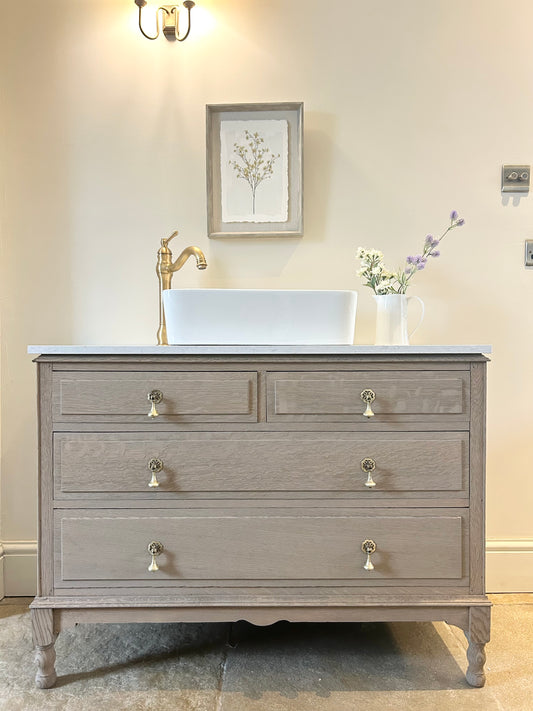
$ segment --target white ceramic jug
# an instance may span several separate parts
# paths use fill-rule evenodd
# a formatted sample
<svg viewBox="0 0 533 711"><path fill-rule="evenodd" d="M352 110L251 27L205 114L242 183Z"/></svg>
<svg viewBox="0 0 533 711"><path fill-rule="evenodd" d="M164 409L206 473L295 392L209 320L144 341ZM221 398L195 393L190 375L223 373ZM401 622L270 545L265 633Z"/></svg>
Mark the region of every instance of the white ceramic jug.
<svg viewBox="0 0 533 711"><path fill-rule="evenodd" d="M375 345L409 345L409 339L421 324L424 317L425 310L423 301L418 296L407 296L404 294L388 294L384 295L373 295L377 305L376 332ZM417 300L420 304L422 309L420 318L414 329L408 333L408 302L413 299Z"/></svg>

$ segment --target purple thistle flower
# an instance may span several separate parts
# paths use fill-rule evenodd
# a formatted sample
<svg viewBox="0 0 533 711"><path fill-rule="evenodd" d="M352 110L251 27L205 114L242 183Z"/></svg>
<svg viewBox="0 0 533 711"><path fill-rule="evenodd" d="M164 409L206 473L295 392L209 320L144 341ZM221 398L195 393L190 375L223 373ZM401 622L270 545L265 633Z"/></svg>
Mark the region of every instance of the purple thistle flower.
<svg viewBox="0 0 533 711"><path fill-rule="evenodd" d="M457 220L458 216L458 212L455 210L453 210L450 215L450 219L453 221Z"/></svg>
<svg viewBox="0 0 533 711"><path fill-rule="evenodd" d="M414 262L415 270L420 270L424 268L427 262L427 258L421 255L417 255L414 259Z"/></svg>

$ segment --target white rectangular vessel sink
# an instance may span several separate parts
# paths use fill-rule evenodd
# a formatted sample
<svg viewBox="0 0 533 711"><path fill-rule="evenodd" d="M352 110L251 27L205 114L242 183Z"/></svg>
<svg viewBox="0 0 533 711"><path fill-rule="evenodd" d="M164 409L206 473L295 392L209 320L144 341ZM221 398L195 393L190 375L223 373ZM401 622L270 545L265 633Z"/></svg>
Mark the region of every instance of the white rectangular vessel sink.
<svg viewBox="0 0 533 711"><path fill-rule="evenodd" d="M221 289L172 289L163 291L163 302L166 321L168 344L175 345L334 345L352 344L354 339L357 292L344 290L271 290Z"/></svg>

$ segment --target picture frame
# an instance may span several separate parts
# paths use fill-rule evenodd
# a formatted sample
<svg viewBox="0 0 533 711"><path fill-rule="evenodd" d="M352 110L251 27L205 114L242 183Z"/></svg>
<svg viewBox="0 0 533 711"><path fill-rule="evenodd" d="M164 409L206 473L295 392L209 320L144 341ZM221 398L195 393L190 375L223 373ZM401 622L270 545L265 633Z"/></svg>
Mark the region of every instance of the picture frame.
<svg viewBox="0 0 533 711"><path fill-rule="evenodd" d="M240 237L298 237L303 235L303 102L281 102L283 103L217 104L206 106L207 211L209 238Z"/></svg>

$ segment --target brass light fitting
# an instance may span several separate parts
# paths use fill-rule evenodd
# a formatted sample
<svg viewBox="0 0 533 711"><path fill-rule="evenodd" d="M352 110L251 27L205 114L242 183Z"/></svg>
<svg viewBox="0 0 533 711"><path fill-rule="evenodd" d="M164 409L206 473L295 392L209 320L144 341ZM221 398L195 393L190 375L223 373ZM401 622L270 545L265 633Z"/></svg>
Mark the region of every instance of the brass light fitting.
<svg viewBox="0 0 533 711"><path fill-rule="evenodd" d="M207 268L207 262L204 254L199 247L192 246L185 248L174 262L172 260L172 253L168 244L174 237L178 235L178 231L174 231L168 238L161 239L161 246L158 251L157 260L156 271L159 283L159 327L157 333L157 341L158 345L168 345L165 317L162 300L162 292L171 288L172 277L175 272L181 269L190 256L194 256L196 260L196 265L198 269L203 270ZM158 416L150 414L149 416Z"/></svg>
<svg viewBox="0 0 533 711"><path fill-rule="evenodd" d="M133 0L139 9L139 28L141 32L147 39L154 40L158 38L160 33L160 18L162 22L162 29L165 36L168 40L175 41L183 41L188 37L191 27L191 11L195 4L192 0L184 0L182 5L162 5L157 8L156 13L156 34L153 36L148 34L142 27L142 10L147 4L147 0ZM183 36L179 37L179 14L181 8L185 8L188 14L187 23L187 30Z"/></svg>

